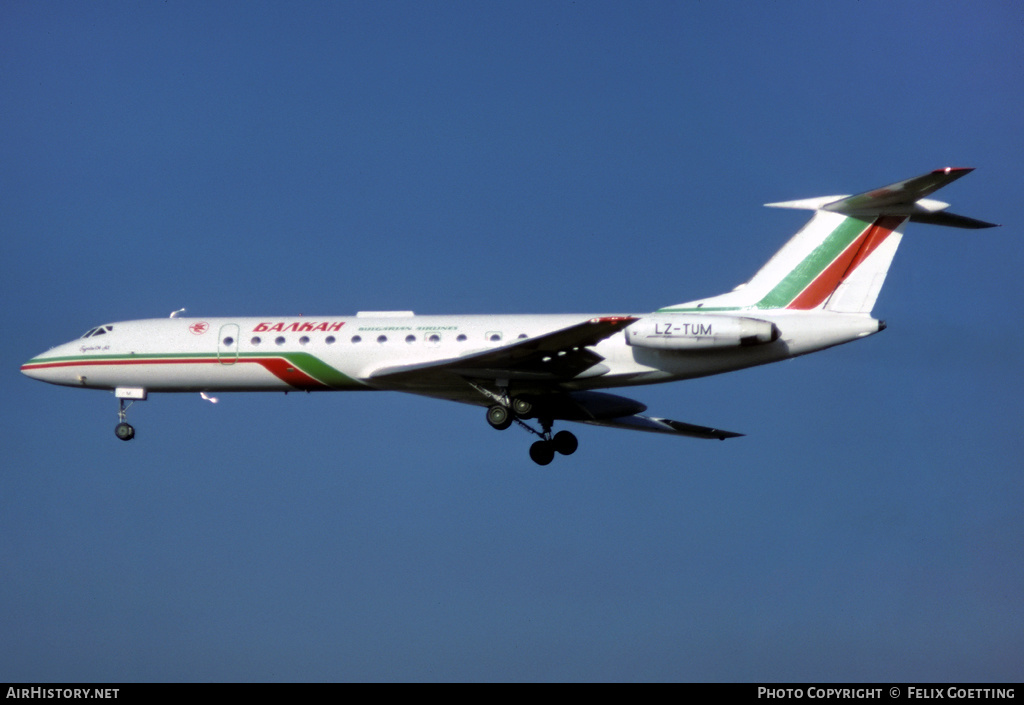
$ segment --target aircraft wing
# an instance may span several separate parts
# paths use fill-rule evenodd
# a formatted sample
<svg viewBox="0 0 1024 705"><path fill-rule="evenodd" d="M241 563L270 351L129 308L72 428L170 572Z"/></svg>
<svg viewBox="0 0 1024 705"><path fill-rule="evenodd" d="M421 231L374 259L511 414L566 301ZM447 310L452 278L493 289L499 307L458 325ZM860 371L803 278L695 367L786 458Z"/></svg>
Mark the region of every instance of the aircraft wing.
<svg viewBox="0 0 1024 705"><path fill-rule="evenodd" d="M542 382L556 382L574 378L594 368L592 374L601 374L608 369L595 368L605 358L588 348L630 325L637 319L631 316L598 317L534 338L524 339L508 345L435 362L387 367L374 371L370 376L370 383L385 388L414 390L418 387L428 387L441 378L455 376L465 379L500 379Z"/></svg>
<svg viewBox="0 0 1024 705"><path fill-rule="evenodd" d="M602 356L587 348L631 325L637 318L628 316L595 318L548 334L460 357L428 363L386 367L373 372L369 379L370 383L381 388L423 393L430 388L456 378L467 380L488 380L503 379L552 384L588 373L601 374ZM723 440L744 435L738 433L630 412L643 411L644 405L633 400L605 393L589 391L583 392L557 393L543 398L555 418L602 426L698 438Z"/></svg>
<svg viewBox="0 0 1024 705"><path fill-rule="evenodd" d="M581 420L581 422L593 425L676 435L698 438L724 440L728 438L741 437L743 434L661 418L651 417L636 415L596 420Z"/></svg>

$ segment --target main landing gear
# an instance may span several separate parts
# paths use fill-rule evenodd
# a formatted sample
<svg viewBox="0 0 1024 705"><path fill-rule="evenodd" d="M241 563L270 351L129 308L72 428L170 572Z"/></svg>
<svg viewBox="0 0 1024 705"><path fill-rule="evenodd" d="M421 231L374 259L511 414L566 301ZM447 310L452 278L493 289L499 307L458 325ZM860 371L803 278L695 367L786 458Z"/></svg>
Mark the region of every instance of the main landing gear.
<svg viewBox="0 0 1024 705"><path fill-rule="evenodd" d="M565 430L552 434L552 420L547 418L539 418L543 431L537 430L522 420L532 418L533 404L522 399L513 399L510 405L495 404L488 408L486 416L488 423L497 430L504 430L516 423L541 438L532 444L529 451L531 459L539 465L547 465L551 463L556 453L569 456L578 449L578 441L574 434Z"/></svg>

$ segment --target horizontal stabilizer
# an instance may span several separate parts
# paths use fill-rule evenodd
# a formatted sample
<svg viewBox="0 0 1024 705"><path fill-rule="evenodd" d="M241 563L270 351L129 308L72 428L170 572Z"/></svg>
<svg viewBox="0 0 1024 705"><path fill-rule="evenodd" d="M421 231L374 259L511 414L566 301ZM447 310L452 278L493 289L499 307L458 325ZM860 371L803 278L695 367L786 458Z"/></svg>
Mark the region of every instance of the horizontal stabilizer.
<svg viewBox="0 0 1024 705"><path fill-rule="evenodd" d="M948 167L863 193L850 196L829 196L764 204L769 207L819 210L850 216L874 217L883 215L906 216L913 222L974 229L992 227L997 225L963 216L943 212L948 203L925 198L930 194L971 172L973 168L958 168Z"/></svg>
<svg viewBox="0 0 1024 705"><path fill-rule="evenodd" d="M927 213L915 214L910 217L911 222L937 225L968 229L981 229L985 228L998 227L998 224L991 223L947 212L936 212L934 213Z"/></svg>
<svg viewBox="0 0 1024 705"><path fill-rule="evenodd" d="M846 197L823 206L823 210L851 215L858 214L895 214L900 211L909 214L914 204L934 192L971 172L973 168L959 168L947 167L919 176L856 195Z"/></svg>

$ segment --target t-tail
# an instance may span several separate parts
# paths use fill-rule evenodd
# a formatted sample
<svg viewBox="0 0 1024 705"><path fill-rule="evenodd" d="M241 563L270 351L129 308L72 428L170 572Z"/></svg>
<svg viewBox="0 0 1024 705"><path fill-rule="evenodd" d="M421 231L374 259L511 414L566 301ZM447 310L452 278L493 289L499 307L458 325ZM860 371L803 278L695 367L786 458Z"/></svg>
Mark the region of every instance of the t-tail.
<svg viewBox="0 0 1024 705"><path fill-rule="evenodd" d="M963 228L988 228L994 224L946 212L948 204L925 197L968 173L973 169L948 167L854 196L832 196L765 204L770 207L806 209L815 211L812 219L745 284L724 295L667 307L658 312L702 312L746 310L822 310L840 313L871 313L908 221Z"/></svg>

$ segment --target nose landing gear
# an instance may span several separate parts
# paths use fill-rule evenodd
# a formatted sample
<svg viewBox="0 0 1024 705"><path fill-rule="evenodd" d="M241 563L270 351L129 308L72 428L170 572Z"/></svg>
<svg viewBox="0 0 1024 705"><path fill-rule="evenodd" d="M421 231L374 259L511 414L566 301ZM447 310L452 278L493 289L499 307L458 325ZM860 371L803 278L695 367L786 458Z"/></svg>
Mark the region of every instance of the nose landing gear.
<svg viewBox="0 0 1024 705"><path fill-rule="evenodd" d="M144 400L148 397L146 390L141 388L130 388L120 387L115 389L115 395L118 399L119 403L118 417L119 421L115 428L115 434L120 440L125 441L132 440L135 436L135 430L133 426L127 423L127 409L137 400ZM125 400L129 400L127 404Z"/></svg>
<svg viewBox="0 0 1024 705"><path fill-rule="evenodd" d="M124 398L119 399L119 409L118 413L119 421L115 428L115 434L120 440L125 441L132 440L135 436L135 430L133 426L127 423L126 418L127 414L127 410L133 402L129 402L126 406Z"/></svg>

